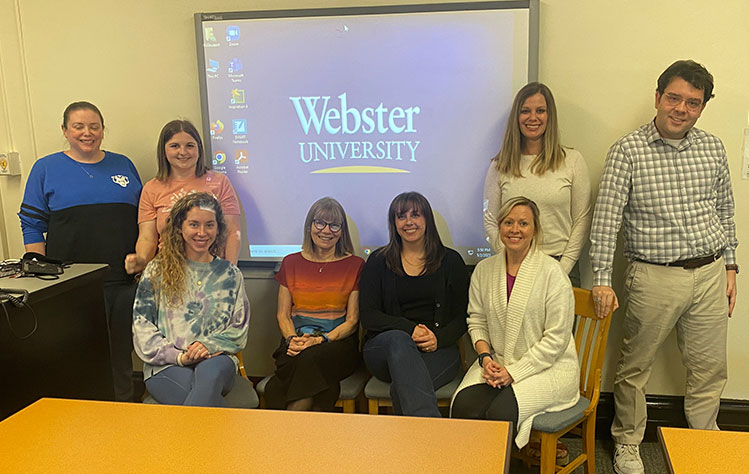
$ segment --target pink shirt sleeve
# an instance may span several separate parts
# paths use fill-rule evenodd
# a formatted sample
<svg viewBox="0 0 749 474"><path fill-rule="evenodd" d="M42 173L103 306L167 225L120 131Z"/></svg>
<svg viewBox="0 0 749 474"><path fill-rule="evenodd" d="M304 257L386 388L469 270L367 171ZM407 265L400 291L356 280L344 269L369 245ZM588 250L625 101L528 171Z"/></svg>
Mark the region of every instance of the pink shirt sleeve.
<svg viewBox="0 0 749 474"><path fill-rule="evenodd" d="M223 211L225 215L240 215L240 208L238 199L235 191L229 179L225 175L218 173L214 173L214 176L218 176L220 181L217 198L221 205Z"/></svg>
<svg viewBox="0 0 749 474"><path fill-rule="evenodd" d="M156 219L157 217L155 197L152 191L154 180L152 179L146 183L142 190L139 202L138 213L138 224Z"/></svg>

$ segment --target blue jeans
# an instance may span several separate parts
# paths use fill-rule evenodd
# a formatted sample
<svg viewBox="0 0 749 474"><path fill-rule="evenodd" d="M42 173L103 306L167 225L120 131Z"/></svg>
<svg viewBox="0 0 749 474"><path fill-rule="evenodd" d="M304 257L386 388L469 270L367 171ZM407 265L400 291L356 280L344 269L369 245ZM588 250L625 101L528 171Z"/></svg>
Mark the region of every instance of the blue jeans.
<svg viewBox="0 0 749 474"><path fill-rule="evenodd" d="M365 343L363 350L363 357L368 370L379 379L391 383L390 392L394 413L403 415L427 417L441 417L437 404L435 390L448 383L457 376L460 370L460 357L457 345L441 348L434 352L421 352L408 333L400 330L389 330L376 335Z"/></svg>
<svg viewBox="0 0 749 474"><path fill-rule="evenodd" d="M220 355L197 363L197 364L183 367L173 366L163 370L147 379L145 384L148 391L160 404L195 406L224 407L226 403L223 395L229 392L233 386L236 369L234 363L231 358L225 355Z"/></svg>

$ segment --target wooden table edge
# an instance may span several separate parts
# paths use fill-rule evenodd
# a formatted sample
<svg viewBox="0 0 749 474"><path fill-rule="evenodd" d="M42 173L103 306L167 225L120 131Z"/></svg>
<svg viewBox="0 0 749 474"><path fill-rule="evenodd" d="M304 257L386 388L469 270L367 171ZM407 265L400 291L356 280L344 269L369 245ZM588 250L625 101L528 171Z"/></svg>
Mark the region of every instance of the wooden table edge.
<svg viewBox="0 0 749 474"><path fill-rule="evenodd" d="M508 421L506 422L508 426L507 433L507 438L505 442L506 447L505 458L504 474L509 474L511 460L511 456L513 444L513 438L512 436L514 432L513 423Z"/></svg>
<svg viewBox="0 0 749 474"><path fill-rule="evenodd" d="M664 458L669 474L676 474L673 467L664 436L662 430L663 426L657 426L657 434Z"/></svg>

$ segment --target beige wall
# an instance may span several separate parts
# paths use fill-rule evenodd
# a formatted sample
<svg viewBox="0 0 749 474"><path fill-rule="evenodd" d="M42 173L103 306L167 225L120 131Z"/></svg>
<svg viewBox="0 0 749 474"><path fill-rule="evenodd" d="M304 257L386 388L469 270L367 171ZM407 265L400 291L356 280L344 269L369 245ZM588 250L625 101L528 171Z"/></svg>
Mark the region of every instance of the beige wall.
<svg viewBox="0 0 749 474"><path fill-rule="evenodd" d="M16 150L22 154L22 177L0 177L0 252L17 257L23 250L16 216L26 175L36 158L61 149L65 143L60 131L61 112L69 102L86 98L101 107L107 121L106 147L131 157L145 180L155 173L154 147L159 130L167 120L181 116L199 122L200 114L195 45L192 14L197 11L215 11L426 2L369 0L365 2L266 0L249 2L225 0L94 1L52 2L45 0L0 0L0 151ZM749 34L743 21L749 17L749 4L743 0L724 0L711 9L700 0L655 1L546 0L541 2L540 78L553 89L558 103L564 142L579 149L586 158L593 182L597 184L608 146L619 137L652 118L655 81L660 72L675 59L692 58L705 64L716 78L716 98L708 105L698 125L722 137L728 151L737 203L747 202L749 190L739 175L743 134L749 110L749 62L745 61ZM749 399L749 380L741 375L742 367L749 365L749 352L743 344L743 335L749 333L748 287L742 274L739 278L739 303L729 327L729 382L724 397ZM681 394L684 374L673 338L661 351L649 388L650 393ZM610 390L622 330L618 318L612 326L604 389ZM253 302L253 318L273 318L274 301ZM737 219L739 240L749 235L749 215L739 212ZM749 263L741 246L738 263L749 270ZM619 283L625 264L620 255L616 274ZM589 269L583 279L590 282Z"/></svg>

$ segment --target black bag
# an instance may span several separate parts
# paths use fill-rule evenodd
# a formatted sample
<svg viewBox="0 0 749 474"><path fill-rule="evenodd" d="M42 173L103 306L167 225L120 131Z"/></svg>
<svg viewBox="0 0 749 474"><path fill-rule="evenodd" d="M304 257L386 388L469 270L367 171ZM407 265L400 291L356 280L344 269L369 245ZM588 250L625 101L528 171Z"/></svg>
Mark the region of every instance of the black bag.
<svg viewBox="0 0 749 474"><path fill-rule="evenodd" d="M62 261L56 260L35 252L27 252L23 257L21 261L21 269L24 275L36 276L39 275L61 275L64 271L64 266Z"/></svg>

